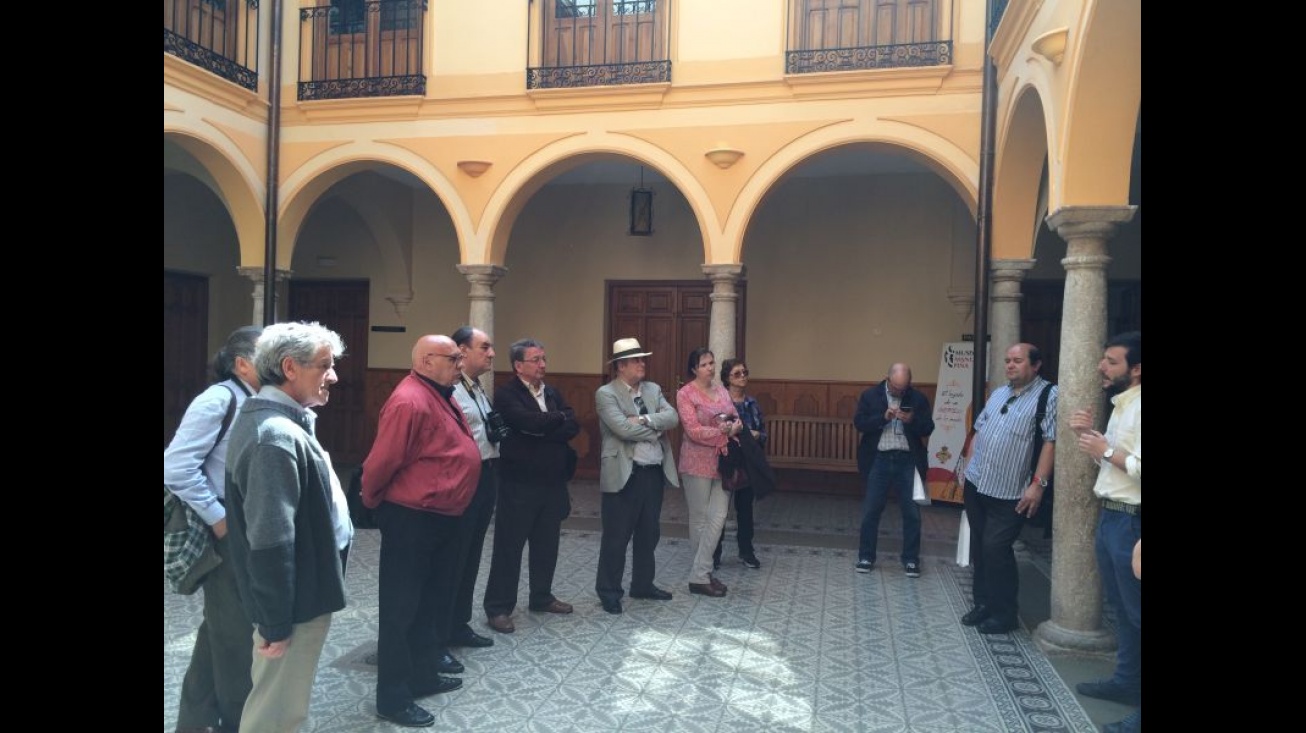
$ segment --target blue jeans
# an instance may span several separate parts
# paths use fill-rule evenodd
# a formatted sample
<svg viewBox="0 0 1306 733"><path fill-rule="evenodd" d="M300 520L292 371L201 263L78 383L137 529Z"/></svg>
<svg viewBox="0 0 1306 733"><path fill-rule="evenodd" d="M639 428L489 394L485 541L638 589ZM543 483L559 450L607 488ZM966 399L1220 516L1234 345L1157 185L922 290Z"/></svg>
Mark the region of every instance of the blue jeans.
<svg viewBox="0 0 1306 733"><path fill-rule="evenodd" d="M1141 691L1141 581L1132 574L1132 553L1134 545L1141 537L1141 516L1102 508L1099 518L1095 546L1098 564L1107 599L1114 610L1118 645L1117 662L1112 681L1125 689Z"/></svg>
<svg viewBox="0 0 1306 733"><path fill-rule="evenodd" d="M859 550L859 560L875 561L880 519L887 503L890 489L896 488L903 522L903 543L901 557L903 563L918 563L921 537L920 509L912 497L916 467L912 454L908 451L885 451L877 454L868 473L866 491L862 509Z"/></svg>

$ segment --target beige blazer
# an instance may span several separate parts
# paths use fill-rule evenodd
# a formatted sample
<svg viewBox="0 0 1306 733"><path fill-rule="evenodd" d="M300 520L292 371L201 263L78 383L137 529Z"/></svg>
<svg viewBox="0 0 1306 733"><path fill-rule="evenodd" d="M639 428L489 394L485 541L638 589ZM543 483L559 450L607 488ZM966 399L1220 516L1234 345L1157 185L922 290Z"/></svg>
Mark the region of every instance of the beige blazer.
<svg viewBox="0 0 1306 733"><path fill-rule="evenodd" d="M602 492L617 493L625 486L633 470L633 459L636 443L657 437L663 452L662 469L668 484L679 487L679 478L667 432L678 426L679 418L677 411L664 396L660 387L654 383L644 380L639 387L639 393L648 411L647 426L629 422L627 417L639 415L639 411L629 390L625 384L615 379L596 390L596 404L602 441L600 459L600 487Z"/></svg>

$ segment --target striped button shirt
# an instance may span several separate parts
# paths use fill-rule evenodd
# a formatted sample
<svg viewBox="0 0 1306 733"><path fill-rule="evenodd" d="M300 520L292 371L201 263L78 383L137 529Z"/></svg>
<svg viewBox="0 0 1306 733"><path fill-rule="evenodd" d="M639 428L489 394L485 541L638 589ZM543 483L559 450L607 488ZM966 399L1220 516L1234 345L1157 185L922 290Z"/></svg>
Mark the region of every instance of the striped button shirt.
<svg viewBox="0 0 1306 733"><path fill-rule="evenodd" d="M965 479L976 486L981 494L1004 500L1018 500L1032 481L1034 426L1039 394L1049 382L1037 376L1026 388L1013 398L1013 391L1008 384L993 392L974 425L976 433L972 446L972 456L966 467ZM1051 384L1042 426L1045 442L1051 443L1056 441L1056 408L1059 388Z"/></svg>

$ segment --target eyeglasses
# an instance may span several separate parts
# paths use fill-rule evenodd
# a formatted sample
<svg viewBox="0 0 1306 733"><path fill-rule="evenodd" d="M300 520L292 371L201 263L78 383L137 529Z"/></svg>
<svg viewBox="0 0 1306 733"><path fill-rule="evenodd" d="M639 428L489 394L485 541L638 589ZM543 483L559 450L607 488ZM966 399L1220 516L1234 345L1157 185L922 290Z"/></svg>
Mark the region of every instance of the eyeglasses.
<svg viewBox="0 0 1306 733"><path fill-rule="evenodd" d="M641 396L634 396L634 402L639 409L639 414L644 415L648 414L648 410Z"/></svg>
<svg viewBox="0 0 1306 733"><path fill-rule="evenodd" d="M534 364L547 363L547 359L544 355L522 360L524 362L532 363Z"/></svg>
<svg viewBox="0 0 1306 733"><path fill-rule="evenodd" d="M466 358L462 352L457 352L453 354L432 353L431 356L436 356L449 359L452 364L457 364Z"/></svg>
<svg viewBox="0 0 1306 733"><path fill-rule="evenodd" d="M1012 393L1001 408L1000 410L1000 414L1005 415L1008 413L1008 407L1019 397L1021 393Z"/></svg>
<svg viewBox="0 0 1306 733"><path fill-rule="evenodd" d="M731 372L729 376L733 378L744 377L748 377L750 373L747 369Z"/></svg>

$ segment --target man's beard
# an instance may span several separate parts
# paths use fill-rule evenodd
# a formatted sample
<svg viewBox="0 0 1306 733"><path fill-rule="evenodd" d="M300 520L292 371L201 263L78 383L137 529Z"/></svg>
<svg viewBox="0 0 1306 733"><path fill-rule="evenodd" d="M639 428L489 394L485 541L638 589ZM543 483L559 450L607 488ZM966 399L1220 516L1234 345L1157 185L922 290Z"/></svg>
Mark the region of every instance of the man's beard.
<svg viewBox="0 0 1306 733"><path fill-rule="evenodd" d="M1103 388L1105 392L1108 396L1113 396L1127 390L1131 384L1130 376L1126 374L1118 378L1112 379L1111 383Z"/></svg>

